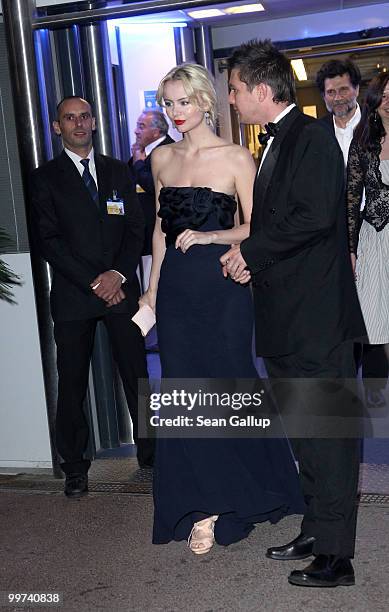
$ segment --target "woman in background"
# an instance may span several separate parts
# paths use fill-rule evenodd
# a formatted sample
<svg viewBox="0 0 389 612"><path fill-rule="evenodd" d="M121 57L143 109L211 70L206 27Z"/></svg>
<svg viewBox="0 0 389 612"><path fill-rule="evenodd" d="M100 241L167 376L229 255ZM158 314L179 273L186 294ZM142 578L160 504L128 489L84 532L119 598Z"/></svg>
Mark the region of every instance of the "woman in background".
<svg viewBox="0 0 389 612"><path fill-rule="evenodd" d="M368 88L360 122L356 128L349 152L347 189L348 205L348 219L351 255L353 268L355 272L358 294L370 345L384 345L386 355L389 360L389 179L389 73L382 73L371 81ZM360 213L360 205L364 188L366 196L364 211Z"/></svg>
<svg viewBox="0 0 389 612"><path fill-rule="evenodd" d="M249 151L216 136L213 129L216 115L216 95L210 75L201 65L185 64L173 69L162 79L158 91L157 101L165 106L168 117L184 138L179 142L156 149L151 156L157 201L157 221L153 237L153 260L149 288L140 301L155 309L163 378L216 378L253 379L257 377L252 356L253 313L250 289L223 277L219 259L231 244L240 243L249 233L255 167ZM288 514L304 511L296 469L287 441L283 439L160 439L157 444L154 478L154 500L155 506L153 543L162 543L189 538L189 545L194 554L208 553L214 541L226 545L246 537L256 522L268 520L275 522ZM234 216L237 209L236 196L242 205L244 223L234 228Z"/></svg>

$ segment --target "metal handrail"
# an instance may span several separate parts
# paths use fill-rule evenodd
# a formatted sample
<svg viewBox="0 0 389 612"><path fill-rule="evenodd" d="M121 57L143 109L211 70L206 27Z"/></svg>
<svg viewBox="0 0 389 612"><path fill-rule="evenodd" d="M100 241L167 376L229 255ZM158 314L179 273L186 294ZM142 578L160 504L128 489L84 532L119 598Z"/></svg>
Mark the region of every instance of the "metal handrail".
<svg viewBox="0 0 389 612"><path fill-rule="evenodd" d="M102 20L139 16L176 10L184 10L209 5L209 0L147 0L145 1L135 1L128 5L110 5L100 8L93 8L72 12L53 15L42 16L34 18L32 24L34 29L48 28L51 29L70 26L70 25L95 22ZM225 0L212 0L212 5L225 4Z"/></svg>

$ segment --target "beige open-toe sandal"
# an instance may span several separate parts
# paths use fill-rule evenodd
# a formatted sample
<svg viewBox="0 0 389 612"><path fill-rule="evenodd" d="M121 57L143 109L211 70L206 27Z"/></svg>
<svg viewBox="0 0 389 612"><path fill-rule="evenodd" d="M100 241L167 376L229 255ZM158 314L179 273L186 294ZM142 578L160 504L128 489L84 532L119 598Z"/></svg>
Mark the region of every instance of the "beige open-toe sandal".
<svg viewBox="0 0 389 612"><path fill-rule="evenodd" d="M214 515L195 523L188 538L188 546L193 553L198 555L207 553L212 547L214 543L214 531L215 523L218 518L218 515Z"/></svg>

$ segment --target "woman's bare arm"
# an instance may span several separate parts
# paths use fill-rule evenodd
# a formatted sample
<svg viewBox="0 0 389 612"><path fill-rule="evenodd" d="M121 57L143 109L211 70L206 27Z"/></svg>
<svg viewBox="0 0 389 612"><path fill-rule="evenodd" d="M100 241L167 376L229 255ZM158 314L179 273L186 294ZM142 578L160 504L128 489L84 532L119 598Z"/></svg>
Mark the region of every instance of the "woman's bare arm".
<svg viewBox="0 0 389 612"><path fill-rule="evenodd" d="M155 311L156 297L157 293L161 267L165 254L166 249L165 240L165 236L161 228L161 220L157 215L159 208L159 196L162 185L160 179L160 169L163 163L164 154L162 146L154 150L151 157L153 179L154 179L156 202L156 220L152 240L152 264L150 276L149 286L146 292L141 297L139 301L140 305L145 304L149 305Z"/></svg>

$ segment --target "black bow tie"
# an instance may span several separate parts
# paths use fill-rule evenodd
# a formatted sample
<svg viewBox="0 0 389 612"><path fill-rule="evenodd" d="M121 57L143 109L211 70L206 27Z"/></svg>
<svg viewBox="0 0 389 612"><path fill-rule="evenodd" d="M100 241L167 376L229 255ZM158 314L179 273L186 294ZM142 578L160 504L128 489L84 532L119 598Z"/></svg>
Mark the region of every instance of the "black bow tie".
<svg viewBox="0 0 389 612"><path fill-rule="evenodd" d="M266 146L268 142L271 137L275 137L279 130L279 125L271 122L267 123L264 127L266 131L265 132L258 135L258 139L260 143L262 146Z"/></svg>

